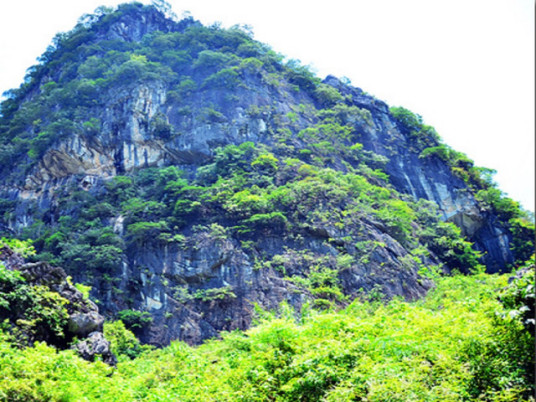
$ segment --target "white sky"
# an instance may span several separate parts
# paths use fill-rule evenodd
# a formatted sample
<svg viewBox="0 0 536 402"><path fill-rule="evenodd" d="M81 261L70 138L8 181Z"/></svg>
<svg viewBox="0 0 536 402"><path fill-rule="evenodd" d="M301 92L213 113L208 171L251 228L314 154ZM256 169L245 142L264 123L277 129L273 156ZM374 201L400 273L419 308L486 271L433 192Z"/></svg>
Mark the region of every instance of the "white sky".
<svg viewBox="0 0 536 402"><path fill-rule="evenodd" d="M256 39L268 44L277 52L311 66L322 79L328 74L349 77L354 85L394 106L403 106L423 116L425 123L433 125L449 146L465 153L479 165L498 170L496 180L503 191L526 208L534 211L534 151L535 28L533 0L334 0L328 1L308 0L169 0L178 16L187 11L205 24L220 22L227 27L236 24L246 24L252 27ZM26 71L44 51L56 33L70 30L82 14L93 12L99 5L115 5L125 1L107 0L0 0L0 92L19 86Z"/></svg>

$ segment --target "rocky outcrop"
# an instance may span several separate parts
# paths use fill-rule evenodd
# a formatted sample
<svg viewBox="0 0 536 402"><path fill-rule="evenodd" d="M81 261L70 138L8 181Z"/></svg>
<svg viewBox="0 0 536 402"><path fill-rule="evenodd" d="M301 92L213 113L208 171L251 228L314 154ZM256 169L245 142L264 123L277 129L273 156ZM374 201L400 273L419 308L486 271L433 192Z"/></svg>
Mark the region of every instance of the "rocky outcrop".
<svg viewBox="0 0 536 402"><path fill-rule="evenodd" d="M81 340L77 348L83 357L93 360L96 354L102 355L106 363L115 364L115 358L111 352L109 346L102 333L104 320L103 316L99 314L98 308L95 303L84 297L82 293L72 284L63 269L59 267L54 267L45 262L27 263L23 257L6 246L0 248L0 263L9 270L15 270L20 272L25 281L25 285L32 287L45 287L47 291L56 293L63 302L56 308L65 308L68 315L67 322L62 330L63 334L61 338L50 336L46 328L42 328L39 332L44 338L32 337L32 341L44 340L59 347L65 347L74 337ZM6 319L11 319L17 326L20 321L25 319L25 312L11 310L11 306L6 306L7 315ZM10 311L17 316L10 317Z"/></svg>
<svg viewBox="0 0 536 402"><path fill-rule="evenodd" d="M166 103L166 89L162 82L144 83L115 93L109 101L109 106L100 117L102 128L97 136L75 135L51 148L28 177L21 195L25 198L40 198L44 187L50 189L60 185L64 179L83 174L96 177L107 178L130 172L134 169L153 166L180 165L198 165L210 160L215 147L249 141L271 143L270 133L274 131L272 120L286 113L289 94L264 89L263 84L257 80L249 78L249 91L236 90L245 101L253 101L258 109L270 110L259 116L248 116L242 107L230 108L223 103L218 109L226 111L225 122L209 122L176 116L178 105ZM389 180L396 190L411 195L416 199L424 198L437 204L444 220L454 222L483 255L483 261L491 272L501 271L515 260L509 247L509 234L499 221L482 209L463 181L452 173L448 165L437 157L421 158L412 148L410 141L396 125L386 104L364 94L361 90L347 86L334 77L329 76L324 82L352 99L353 104L370 112L370 120L366 122L362 118L352 123L364 148L386 158L385 172L389 175ZM148 126L157 116L176 133L169 138L157 138ZM190 102L201 110L206 94L200 93ZM263 97L251 97L252 88L262 93ZM265 103L266 98L276 99L268 109ZM295 124L305 128L309 122L305 119ZM298 97L292 103L308 100Z"/></svg>
<svg viewBox="0 0 536 402"><path fill-rule="evenodd" d="M65 271L59 267L54 267L45 262L38 262L36 263L26 263L20 266L11 267L11 269L16 269L21 272L27 283L32 286L45 286L68 301L65 307L69 313L69 317L67 327L67 333L72 337L86 337L90 332L101 331L105 319L98 312L98 308L95 303L84 297L81 292L68 281Z"/></svg>
<svg viewBox="0 0 536 402"><path fill-rule="evenodd" d="M307 304L315 304L314 287L304 287L299 278L305 278L320 265L335 272L341 269L336 257L344 247L353 255L361 255L362 259L347 264L339 275L342 293L349 301L373 292L379 297L386 298L401 296L408 300L415 300L425 295L433 282L418 275L419 266L396 240L370 223L363 227L363 243L383 244L360 253L345 239L345 233L338 233L332 228L315 228L303 233L299 243L293 243L280 234L269 234L256 242L257 253L246 252L236 240L215 235L209 231L200 232L188 239L187 243L180 246L167 246L147 245L139 247L132 253L119 285L120 289L137 289L134 304L135 310L151 312L154 320L136 332L144 342L163 346L177 338L192 344L217 336L219 332L248 328L255 316L256 305L267 311L276 311L283 301L299 312ZM103 305L118 310L125 308L111 295L104 296ZM333 298L334 302L345 304L344 300ZM331 300L323 295L323 302Z"/></svg>
<svg viewBox="0 0 536 402"><path fill-rule="evenodd" d="M98 355L104 363L114 366L117 364L117 360L115 356L111 351L110 346L110 342L106 340L101 332L91 332L86 338L78 342L73 348L80 356L86 360L93 362Z"/></svg>
<svg viewBox="0 0 536 402"><path fill-rule="evenodd" d="M422 158L413 148L410 138L398 127L390 114L387 104L363 94L360 89L347 86L334 76L328 76L323 82L336 88L343 94L352 98L354 104L369 111L374 123L368 126L355 126L360 133L359 141L363 143L364 148L386 157L388 161L384 170L389 176L389 181L398 191L411 195L417 200L422 198L436 203L443 219L454 223L462 229L462 233L471 241L475 243L475 248L483 253L483 262L488 268L488 272L499 272L514 262L514 257L510 249L508 231L496 218L480 206L463 180L454 175L449 166L437 156Z"/></svg>

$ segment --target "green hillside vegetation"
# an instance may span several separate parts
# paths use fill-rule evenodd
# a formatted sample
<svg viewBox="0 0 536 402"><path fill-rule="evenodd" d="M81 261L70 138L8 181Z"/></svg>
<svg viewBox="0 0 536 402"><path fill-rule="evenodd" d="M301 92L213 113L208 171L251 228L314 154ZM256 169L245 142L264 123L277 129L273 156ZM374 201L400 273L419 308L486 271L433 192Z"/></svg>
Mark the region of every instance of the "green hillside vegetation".
<svg viewBox="0 0 536 402"><path fill-rule="evenodd" d="M172 244L184 245L188 244L188 234L206 230L213 236L238 239L254 257L259 257L253 246L265 233L280 234L293 240L297 233L313 227L333 227L347 234L340 246L342 255L345 247L349 247L365 259L370 247L359 241L360 217L367 217L383 225L390 235L415 252L418 262L423 243L443 258L450 268L467 272L479 268L478 254L462 236L454 224L440 221L433 204L422 200L418 202L406 200L394 190L371 183L385 183L377 172L365 172L369 177L356 173L350 166L347 173L312 165L296 158L287 158L280 161L262 147L247 142L237 146L233 145L217 150L213 163L200 168L196 179L188 181L184 172L174 167L142 169L130 176L117 176L107 182L101 194L93 195L74 186L66 191L60 200L61 214L54 229L38 228L39 222L27 230L27 234L41 233L33 243L41 252L35 258L49 260L73 273L112 275L118 267L123 253L130 247ZM109 227L109 217L123 215L126 235L122 238Z"/></svg>
<svg viewBox="0 0 536 402"><path fill-rule="evenodd" d="M395 299L386 304L369 298L357 300L339 312L319 312L308 307L297 317L293 310L282 305L278 312L258 312L258 324L248 331L224 333L221 340L210 341L198 347L192 347L177 341L159 351L142 347L121 321L106 323L105 332L120 360L116 369L99 362L90 363L78 357L71 351L58 351L42 342L24 350L14 346L10 335L0 334L0 401L78 401L82 400L125 401L143 400L152 401L272 401L342 401L359 400L382 401L457 401L462 400L529 401L534 390L534 322L529 308L534 302L534 273L530 270L507 286L507 276L482 274L436 278L437 287L423 300L410 303Z"/></svg>

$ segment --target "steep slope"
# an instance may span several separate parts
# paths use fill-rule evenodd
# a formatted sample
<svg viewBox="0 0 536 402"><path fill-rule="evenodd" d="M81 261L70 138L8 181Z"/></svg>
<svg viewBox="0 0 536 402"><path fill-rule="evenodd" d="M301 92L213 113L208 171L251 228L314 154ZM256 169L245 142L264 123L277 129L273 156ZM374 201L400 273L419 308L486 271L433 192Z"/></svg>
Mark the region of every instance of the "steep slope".
<svg viewBox="0 0 536 402"><path fill-rule="evenodd" d="M507 285L508 275L457 275L439 278L436 287L422 300L411 302L396 300L386 303L356 301L339 312L312 312L298 320L288 308L278 317L268 314L249 331L226 333L222 338L194 348L174 340L170 346L139 355L134 361L129 358L136 343L124 330L115 332L120 336L112 337L118 357L117 367L113 370L99 362L89 364L70 354L43 345L19 350L0 337L0 401L51 400L55 401L102 400L124 401L143 400L195 401L204 400L230 401L245 400L272 401L322 400L335 402L349 400L385 401L389 400L444 401L532 401L534 393L534 336L522 325L534 300L534 275L534 265L523 276L519 276ZM105 323L105 334L111 334L110 328L119 323Z"/></svg>
<svg viewBox="0 0 536 402"><path fill-rule="evenodd" d="M297 62L288 62L239 28L204 27L192 19L171 21L155 8L129 3L112 12L87 17L70 33L58 36L20 89L14 91L2 105L0 127L1 144L0 227L10 234L34 239L41 258L63 267L75 280L90 284L105 313L119 316L146 341L162 345L177 337L194 343L217 334L219 330L249 327L256 303L266 309L275 309L284 300L298 310L309 303L321 309L343 304L365 293L384 297L403 296L409 300L423 296L432 285L426 272L478 269L478 256L491 272L502 270L531 254L533 230L513 201L503 198L467 157L442 144L436 132L404 108L393 108L332 76L322 82Z"/></svg>

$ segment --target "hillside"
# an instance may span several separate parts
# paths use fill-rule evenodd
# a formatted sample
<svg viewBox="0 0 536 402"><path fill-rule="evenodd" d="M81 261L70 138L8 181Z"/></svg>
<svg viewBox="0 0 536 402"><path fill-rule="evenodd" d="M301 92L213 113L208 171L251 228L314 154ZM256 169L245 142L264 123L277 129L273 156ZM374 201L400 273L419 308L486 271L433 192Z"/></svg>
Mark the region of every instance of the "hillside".
<svg viewBox="0 0 536 402"><path fill-rule="evenodd" d="M437 286L421 301L408 303L398 299L386 304L374 300L354 302L342 311L321 313L307 309L299 320L288 306L282 308L278 317L265 312L253 329L243 332L223 333L223 339L207 342L196 349L176 340L164 349L144 350L120 321L105 324L104 332L111 341L119 361L114 369L99 361L92 363L83 360L70 351L57 351L41 342L25 350L16 349L0 332L0 401L139 401L345 401L356 400L379 401L458 401L465 400L508 401L534 401L534 339L523 325L531 314L526 311L534 302L534 285L528 293L534 270L533 265L507 286L508 276L483 274L437 278Z"/></svg>
<svg viewBox="0 0 536 402"><path fill-rule="evenodd" d="M534 250L534 226L516 202L504 197L492 183L490 170L478 167L467 157L444 144L433 128L404 107L391 107L347 82L331 76L321 80L296 61L288 61L240 28L205 27L192 18L174 22L156 8L132 3L84 17L71 32L58 35L19 89L12 90L0 110L0 228L5 236L32 240L38 254L32 258L62 267L75 281L91 287L91 297L98 303L100 312L110 319L120 318L143 342L163 346L178 338L194 345L225 331L250 328L257 307L273 311L285 302L295 310L341 308L362 297L418 299L426 295L438 274L509 271L529 258Z"/></svg>

